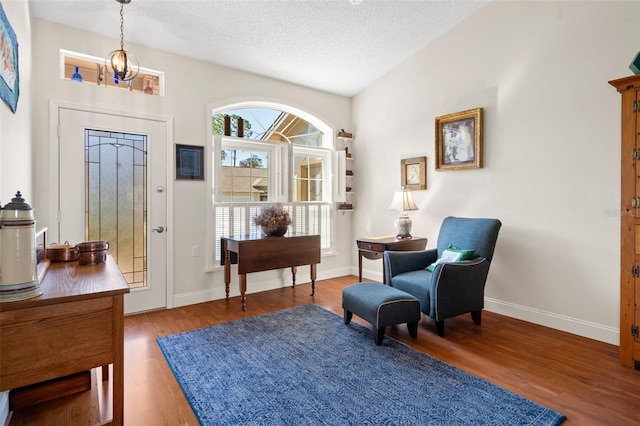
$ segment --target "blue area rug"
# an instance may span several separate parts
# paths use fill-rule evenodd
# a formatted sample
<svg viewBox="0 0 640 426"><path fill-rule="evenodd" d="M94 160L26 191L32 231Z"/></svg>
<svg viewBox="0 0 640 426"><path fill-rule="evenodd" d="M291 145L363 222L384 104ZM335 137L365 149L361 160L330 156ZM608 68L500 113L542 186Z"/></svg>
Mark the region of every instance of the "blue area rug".
<svg viewBox="0 0 640 426"><path fill-rule="evenodd" d="M309 304L156 339L201 424L206 425L512 425L559 425L565 416L418 351L394 339L385 337L382 347L374 344L371 330L353 322L349 325L344 325L342 317L317 306Z"/></svg>

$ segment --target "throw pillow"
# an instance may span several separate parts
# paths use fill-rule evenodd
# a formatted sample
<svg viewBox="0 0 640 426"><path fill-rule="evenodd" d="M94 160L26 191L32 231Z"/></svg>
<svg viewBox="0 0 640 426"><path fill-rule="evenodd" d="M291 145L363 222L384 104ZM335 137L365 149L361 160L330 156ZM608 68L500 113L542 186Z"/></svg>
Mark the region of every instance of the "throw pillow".
<svg viewBox="0 0 640 426"><path fill-rule="evenodd" d="M457 262L461 260L462 254L454 251L448 250L444 250L441 257L434 262L426 268L426 270L432 272L436 265L443 263L450 263Z"/></svg>
<svg viewBox="0 0 640 426"><path fill-rule="evenodd" d="M474 255L475 249L461 249L456 246L452 244L448 246L448 249L443 251L442 257L437 260L433 263L424 269L431 272L434 270L435 266L441 263L453 263L465 260L471 259Z"/></svg>
<svg viewBox="0 0 640 426"><path fill-rule="evenodd" d="M451 244L450 246L449 244L448 250L460 253L462 254L462 257L458 260L467 260L471 259L474 255L475 249L462 249L456 246Z"/></svg>

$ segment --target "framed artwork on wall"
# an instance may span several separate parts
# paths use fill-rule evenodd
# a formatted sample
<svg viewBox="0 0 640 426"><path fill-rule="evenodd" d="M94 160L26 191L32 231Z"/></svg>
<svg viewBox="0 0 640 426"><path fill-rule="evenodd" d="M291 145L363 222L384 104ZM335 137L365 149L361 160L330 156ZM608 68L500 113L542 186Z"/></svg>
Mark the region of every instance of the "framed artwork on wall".
<svg viewBox="0 0 640 426"><path fill-rule="evenodd" d="M436 170L457 170L483 168L482 158L483 108L469 110L437 117L435 121L436 137L435 144Z"/></svg>
<svg viewBox="0 0 640 426"><path fill-rule="evenodd" d="M416 158L401 159L401 186L408 190L426 190L426 157L414 157Z"/></svg>
<svg viewBox="0 0 640 426"><path fill-rule="evenodd" d="M16 35L8 20L1 3L0 4L0 97L10 108L13 113L16 113L19 94L18 45Z"/></svg>
<svg viewBox="0 0 640 426"><path fill-rule="evenodd" d="M200 146L180 145L176 144L176 179L183 180L204 180L204 147Z"/></svg>

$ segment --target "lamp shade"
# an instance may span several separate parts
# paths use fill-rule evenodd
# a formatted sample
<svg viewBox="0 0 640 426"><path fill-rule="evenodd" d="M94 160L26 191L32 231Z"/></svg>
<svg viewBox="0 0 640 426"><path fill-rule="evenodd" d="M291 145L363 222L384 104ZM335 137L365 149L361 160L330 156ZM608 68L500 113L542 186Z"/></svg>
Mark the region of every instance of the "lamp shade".
<svg viewBox="0 0 640 426"><path fill-rule="evenodd" d="M401 191L397 191L395 192L391 203L387 209L402 211L417 210L418 208L413 199L412 192L410 191L403 190Z"/></svg>
<svg viewBox="0 0 640 426"><path fill-rule="evenodd" d="M398 218L393 222L397 230L397 234L396 238L400 239L411 238L410 232L412 227L412 222L408 215L407 211L412 210L417 210L418 208L413 199L412 192L404 190L395 192L391 203L387 209L400 211Z"/></svg>

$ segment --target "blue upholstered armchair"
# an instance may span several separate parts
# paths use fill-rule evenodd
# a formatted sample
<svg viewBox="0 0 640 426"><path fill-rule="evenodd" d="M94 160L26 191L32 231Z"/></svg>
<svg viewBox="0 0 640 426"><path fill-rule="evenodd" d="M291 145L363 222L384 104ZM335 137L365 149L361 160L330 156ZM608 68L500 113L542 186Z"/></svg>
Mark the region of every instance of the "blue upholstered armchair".
<svg viewBox="0 0 640 426"><path fill-rule="evenodd" d="M470 312L475 325L481 325L481 313L484 306L484 289L501 223L496 219L446 217L443 221L438 238L437 248L418 251L384 251L384 258L387 284L415 296L421 303L421 310L435 320L436 328L439 335L444 337L444 319ZM442 258L443 252L451 248L460 252L474 250L467 260L463 260L453 263L438 263L431 272L425 268Z"/></svg>

